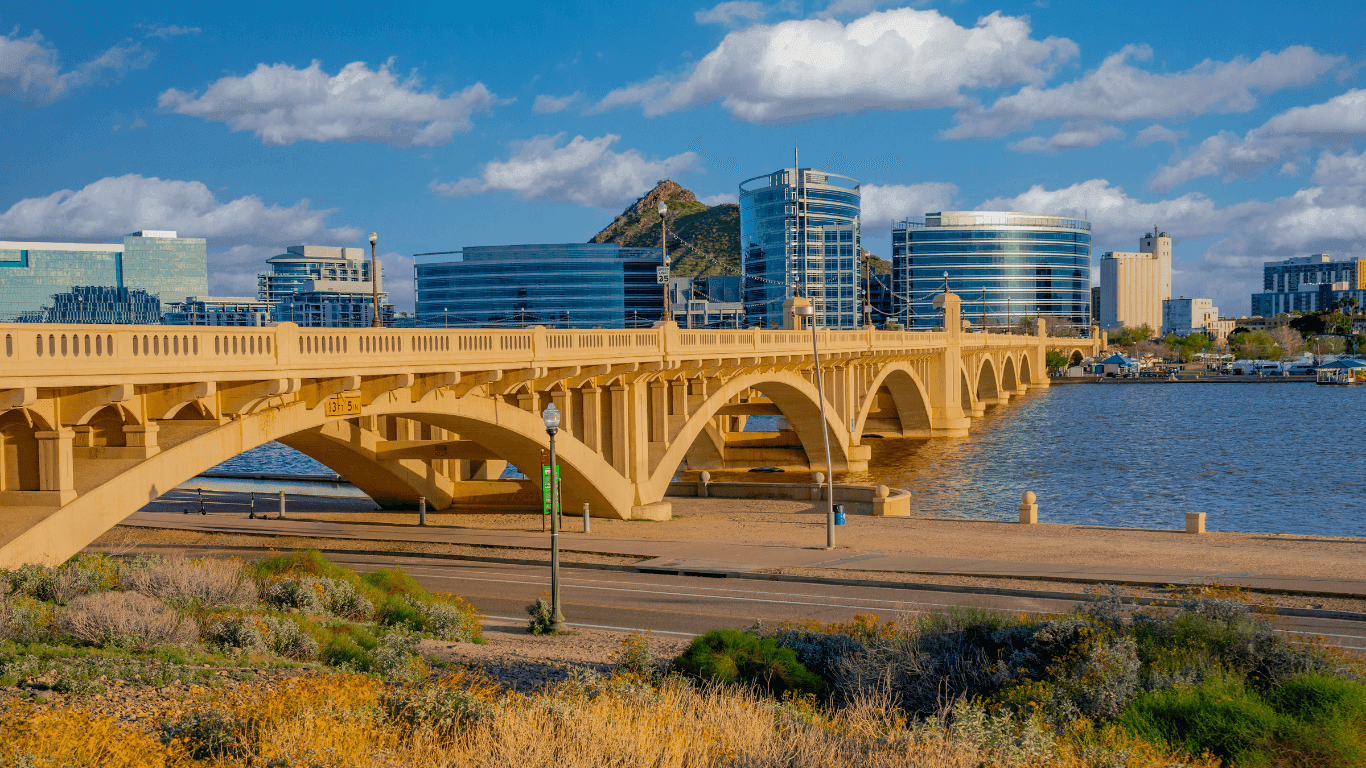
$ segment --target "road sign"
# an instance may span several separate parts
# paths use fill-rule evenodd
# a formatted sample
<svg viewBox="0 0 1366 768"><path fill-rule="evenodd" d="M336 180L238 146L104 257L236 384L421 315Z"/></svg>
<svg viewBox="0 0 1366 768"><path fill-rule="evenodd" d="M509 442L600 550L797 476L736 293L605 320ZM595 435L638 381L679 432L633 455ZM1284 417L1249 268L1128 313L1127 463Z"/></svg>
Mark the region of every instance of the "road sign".
<svg viewBox="0 0 1366 768"><path fill-rule="evenodd" d="M550 467L546 465L542 465L543 515L551 515L551 495ZM555 467L555 474L557 483L561 482L561 474L558 466ZM560 498L562 504L562 484Z"/></svg>
<svg viewBox="0 0 1366 768"><path fill-rule="evenodd" d="M670 278L670 267L661 266L656 268L657 280L657 284L667 284Z"/></svg>

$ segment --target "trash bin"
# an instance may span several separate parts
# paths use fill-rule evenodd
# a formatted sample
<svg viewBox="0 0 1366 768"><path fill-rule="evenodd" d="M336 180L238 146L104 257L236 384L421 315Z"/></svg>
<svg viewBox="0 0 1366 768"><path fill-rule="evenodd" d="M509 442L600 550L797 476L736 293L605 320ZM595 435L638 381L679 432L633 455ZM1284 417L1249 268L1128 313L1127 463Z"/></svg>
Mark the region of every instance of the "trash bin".
<svg viewBox="0 0 1366 768"><path fill-rule="evenodd" d="M845 524L845 519L844 504L834 504L834 524L838 526Z"/></svg>

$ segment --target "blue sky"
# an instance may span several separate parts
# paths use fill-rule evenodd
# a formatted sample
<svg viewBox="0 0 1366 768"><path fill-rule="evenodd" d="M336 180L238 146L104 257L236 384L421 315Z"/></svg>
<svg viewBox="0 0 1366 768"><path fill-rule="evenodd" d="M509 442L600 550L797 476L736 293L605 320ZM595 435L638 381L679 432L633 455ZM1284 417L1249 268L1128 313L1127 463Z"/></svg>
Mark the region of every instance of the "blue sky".
<svg viewBox="0 0 1366 768"><path fill-rule="evenodd" d="M1136 250L1139 234L1157 224L1175 237L1175 293L1214 298L1224 314L1246 314L1264 260L1314 253L1366 257L1366 85L1361 74L1366 4L1005 2L887 3L835 0L832 4L791 2L519 4L57 3L0 5L0 238L100 242L144 227L209 238L211 291L220 295L252 295L265 258L295 244L361 245L368 231L378 231L391 293L401 309L411 307L411 254L475 245L586 240L659 178L674 178L707 201L734 200L737 182L789 164L795 143L804 164L847 173L864 182L864 246L886 258L889 219L944 209L1007 209L1089 215L1096 250Z"/></svg>

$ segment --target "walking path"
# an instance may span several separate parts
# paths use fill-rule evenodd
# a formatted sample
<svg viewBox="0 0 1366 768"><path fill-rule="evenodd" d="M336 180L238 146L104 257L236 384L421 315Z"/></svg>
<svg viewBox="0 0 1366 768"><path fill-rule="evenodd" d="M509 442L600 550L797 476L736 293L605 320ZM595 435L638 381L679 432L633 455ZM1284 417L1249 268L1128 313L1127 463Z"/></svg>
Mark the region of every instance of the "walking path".
<svg viewBox="0 0 1366 768"><path fill-rule="evenodd" d="M1079 582L1121 582L1133 584L1183 584L1215 581L1254 589L1366 597L1366 578L1361 578L1366 539L1238 533L1185 534L1181 532L1060 525L1020 525L960 520L850 517L848 525L836 529L838 548L824 550L824 517L807 502L760 500L679 499L674 500L675 520L662 523L594 519L592 534L581 533L581 518L566 516L561 548L568 551L640 557L636 569L698 573L752 572L780 569L819 569L836 578L846 571L1001 577ZM549 549L549 535L539 531L540 519L529 515L431 514L426 527L418 527L416 513L378 513L352 507L348 501L292 496L286 519L249 519L235 494L205 494L207 515L183 514L186 500L169 494L123 522L127 526L375 541L426 542L502 548Z"/></svg>

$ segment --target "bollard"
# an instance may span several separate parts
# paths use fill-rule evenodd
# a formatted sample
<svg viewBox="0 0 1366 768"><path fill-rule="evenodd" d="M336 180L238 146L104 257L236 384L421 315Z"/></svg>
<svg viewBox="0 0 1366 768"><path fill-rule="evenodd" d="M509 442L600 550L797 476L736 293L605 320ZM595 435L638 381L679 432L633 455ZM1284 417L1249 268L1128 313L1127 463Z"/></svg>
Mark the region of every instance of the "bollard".
<svg viewBox="0 0 1366 768"><path fill-rule="evenodd" d="M1038 524L1038 506L1035 502L1037 497L1033 492L1027 491L1021 495L1021 502L1018 509L1019 513L1019 522L1022 524Z"/></svg>
<svg viewBox="0 0 1366 768"><path fill-rule="evenodd" d="M1185 513L1186 533L1190 534L1201 535L1205 533L1205 523L1206 513L1189 513Z"/></svg>
<svg viewBox="0 0 1366 768"><path fill-rule="evenodd" d="M583 507L583 532L586 534L591 532L590 513L590 507L588 502L584 502Z"/></svg>
<svg viewBox="0 0 1366 768"><path fill-rule="evenodd" d="M285 492L281 491L279 493L279 506L277 519L285 519L285 511L286 507Z"/></svg>
<svg viewBox="0 0 1366 768"><path fill-rule="evenodd" d="M419 502L419 526L426 526L426 497L420 497Z"/></svg>
<svg viewBox="0 0 1366 768"><path fill-rule="evenodd" d="M704 470L699 473L699 481L697 487L697 496L700 498L707 498L709 494L709 485L711 477L708 471Z"/></svg>
<svg viewBox="0 0 1366 768"><path fill-rule="evenodd" d="M821 500L825 498L823 486L825 481L825 475L820 472L816 472L813 476L812 500Z"/></svg>
<svg viewBox="0 0 1366 768"><path fill-rule="evenodd" d="M845 524L845 519L844 504L834 504L834 523L837 527Z"/></svg>
<svg viewBox="0 0 1366 768"><path fill-rule="evenodd" d="M255 494L253 490L250 494L250 510L249 519L255 519L256 517L254 511Z"/></svg>

